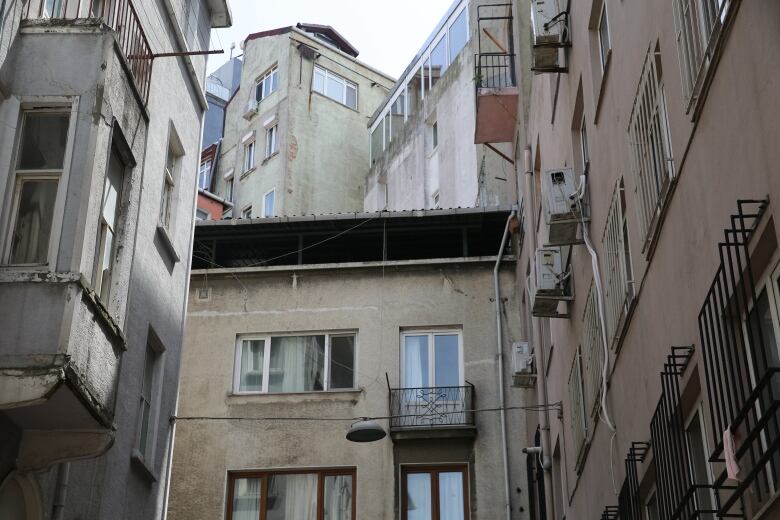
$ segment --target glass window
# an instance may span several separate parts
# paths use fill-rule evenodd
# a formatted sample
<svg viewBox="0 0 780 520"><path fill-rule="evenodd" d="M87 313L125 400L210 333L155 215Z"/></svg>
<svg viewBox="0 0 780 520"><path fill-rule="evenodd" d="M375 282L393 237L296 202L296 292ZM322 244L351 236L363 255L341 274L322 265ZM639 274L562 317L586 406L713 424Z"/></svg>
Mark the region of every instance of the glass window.
<svg viewBox="0 0 780 520"><path fill-rule="evenodd" d="M383 150L383 124L381 123L371 132L371 157L372 165L382 156Z"/></svg>
<svg viewBox="0 0 780 520"><path fill-rule="evenodd" d="M407 388L418 388L429 387L429 358L428 335L406 335L404 338L404 375L403 385Z"/></svg>
<svg viewBox="0 0 780 520"><path fill-rule="evenodd" d="M326 520L353 520L353 513L356 504L354 490L356 474L354 469L326 470L310 470L275 472L269 471L247 472L229 476L229 494L227 502L227 519L234 520L312 520L319 518Z"/></svg>
<svg viewBox="0 0 780 520"><path fill-rule="evenodd" d="M139 403L137 450L143 459L148 465L152 461L154 446L154 435L156 426L155 417L157 402L158 386L160 368L161 352L154 346L151 337L147 339L143 377Z"/></svg>
<svg viewBox="0 0 780 520"><path fill-rule="evenodd" d="M447 55L447 39L444 35L432 50L430 56L431 87L436 84L438 80L445 72L448 66Z"/></svg>
<svg viewBox="0 0 780 520"><path fill-rule="evenodd" d="M265 159L273 155L278 152L278 125L274 125L266 130L266 142Z"/></svg>
<svg viewBox="0 0 780 520"><path fill-rule="evenodd" d="M418 112L422 102L423 97L422 74L422 68L420 68L409 80L407 84L407 113L410 118Z"/></svg>
<svg viewBox="0 0 780 520"><path fill-rule="evenodd" d="M688 452L690 469L694 483L698 485L707 486L711 483L708 465L708 454L700 417L697 411L686 429L686 436L688 447ZM698 510L713 510L713 497L710 489L706 487L702 487L696 489L696 506ZM714 519L714 516L710 513L701 513L700 519L709 520Z"/></svg>
<svg viewBox="0 0 780 520"><path fill-rule="evenodd" d="M439 520L464 520L464 492L463 471L447 471L438 473L439 505Z"/></svg>
<svg viewBox="0 0 780 520"><path fill-rule="evenodd" d="M319 391L324 390L324 360L325 336L291 336L289 337L276 337L271 340L270 362L268 392L279 393Z"/></svg>
<svg viewBox="0 0 780 520"><path fill-rule="evenodd" d="M264 340L244 340L241 347L239 391L244 392L262 391L264 360Z"/></svg>
<svg viewBox="0 0 780 520"><path fill-rule="evenodd" d="M390 115L391 113L391 123L394 136L399 136L404 124L405 97L402 93L396 99L391 106Z"/></svg>
<svg viewBox="0 0 780 520"><path fill-rule="evenodd" d="M210 180L212 161L208 160L201 163L200 165L198 177L198 186L200 189L207 190L210 188Z"/></svg>
<svg viewBox="0 0 780 520"><path fill-rule="evenodd" d="M450 27L449 32L450 54L450 61L454 60L455 58L466 44L469 38L468 29L468 9L464 8Z"/></svg>
<svg viewBox="0 0 780 520"><path fill-rule="evenodd" d="M436 386L441 386L443 387L460 385L459 357L459 335L449 334L447 335L434 335L434 341L435 351L434 355L435 363L435 374L434 379Z"/></svg>
<svg viewBox="0 0 780 520"><path fill-rule="evenodd" d="M254 168L255 164L255 140L244 145L244 162L243 166L244 172L247 172Z"/></svg>
<svg viewBox="0 0 780 520"><path fill-rule="evenodd" d="M271 217L275 216L275 190L272 190L264 195L263 203L263 217Z"/></svg>
<svg viewBox="0 0 780 520"><path fill-rule="evenodd" d="M405 511L407 520L432 520L432 511L431 476L429 473L409 473L406 478L407 500Z"/></svg>
<svg viewBox="0 0 780 520"><path fill-rule="evenodd" d="M357 105L358 89L357 85L330 71L315 66L312 86L312 90L354 109L357 109Z"/></svg>
<svg viewBox="0 0 780 520"><path fill-rule="evenodd" d="M434 122L432 126L432 143L433 149L436 149L438 145L438 123Z"/></svg>
<svg viewBox="0 0 780 520"><path fill-rule="evenodd" d="M467 507L466 484L467 472L464 466L424 469L420 469L413 467L403 468L404 499L402 504L403 510L403 520L432 520L436 518L440 520L464 520Z"/></svg>
<svg viewBox="0 0 780 520"><path fill-rule="evenodd" d="M606 4L606 0L603 0L602 8L599 23L598 32L600 51L600 60L602 69L604 71L611 46L608 22Z"/></svg>
<svg viewBox="0 0 780 520"><path fill-rule="evenodd" d="M355 348L355 335L348 335L346 336L335 336L331 337L330 350L330 389L350 389L354 388L354 370Z"/></svg>
<svg viewBox="0 0 780 520"><path fill-rule="evenodd" d="M354 84L346 83L346 95L345 104L353 109L357 109L357 88Z"/></svg>
<svg viewBox="0 0 780 520"><path fill-rule="evenodd" d="M403 344L403 378L402 383L405 388L451 387L461 386L460 354L460 333L407 333L402 336Z"/></svg>
<svg viewBox="0 0 780 520"><path fill-rule="evenodd" d="M174 196L175 190L175 178L178 159L178 155L173 147L173 143L171 140L168 147L164 174L162 194L160 210L159 222L161 226L170 232L173 212L173 207L175 200Z"/></svg>
<svg viewBox="0 0 780 520"><path fill-rule="evenodd" d="M266 98L278 88L278 71L277 67L275 67L263 76L256 85L255 94L255 99L259 102Z"/></svg>
<svg viewBox="0 0 780 520"><path fill-rule="evenodd" d="M321 69L315 67L314 71L313 86L313 90L319 93L325 94L325 70Z"/></svg>
<svg viewBox="0 0 780 520"><path fill-rule="evenodd" d="M116 150L112 150L103 191L102 204L102 209L100 218L99 241L97 252L94 287L104 305L108 305L111 287L111 280L115 258L115 241L120 210L121 198L125 166Z"/></svg>
<svg viewBox="0 0 780 520"><path fill-rule="evenodd" d="M232 203L234 200L234 180L233 176L231 176L225 179L225 198L227 201Z"/></svg>
<svg viewBox="0 0 780 520"><path fill-rule="evenodd" d="M41 112L27 112L24 117L22 135L20 142L20 148L18 170L61 170L63 167L69 120L68 114Z"/></svg>
<svg viewBox="0 0 780 520"><path fill-rule="evenodd" d="M252 206L250 205L244 208L241 213L241 217L244 218L251 218L252 216Z"/></svg>

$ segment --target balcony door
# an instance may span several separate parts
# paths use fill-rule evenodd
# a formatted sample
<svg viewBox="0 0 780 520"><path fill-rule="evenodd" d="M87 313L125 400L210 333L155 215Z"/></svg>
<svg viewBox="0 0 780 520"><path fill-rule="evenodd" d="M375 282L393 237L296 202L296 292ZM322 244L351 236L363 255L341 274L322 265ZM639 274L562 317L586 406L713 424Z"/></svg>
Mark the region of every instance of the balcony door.
<svg viewBox="0 0 780 520"><path fill-rule="evenodd" d="M462 340L460 331L415 331L402 334L401 362L402 394L400 401L402 414L413 416L403 422L410 425L431 425L456 424L460 422L466 400L463 373Z"/></svg>

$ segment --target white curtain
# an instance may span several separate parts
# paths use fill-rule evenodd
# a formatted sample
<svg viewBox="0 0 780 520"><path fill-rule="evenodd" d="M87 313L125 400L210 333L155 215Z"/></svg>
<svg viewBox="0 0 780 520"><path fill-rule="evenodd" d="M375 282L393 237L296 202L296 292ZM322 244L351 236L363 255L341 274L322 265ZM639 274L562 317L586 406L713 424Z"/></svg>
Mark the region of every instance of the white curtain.
<svg viewBox="0 0 780 520"><path fill-rule="evenodd" d="M302 474L300 475L276 475L269 477L267 520L316 520L317 516L316 504L317 500L317 474Z"/></svg>
<svg viewBox="0 0 780 520"><path fill-rule="evenodd" d="M272 337L269 382L269 392L298 392L323 390L324 374L324 336L299 336L295 337Z"/></svg>
<svg viewBox="0 0 780 520"><path fill-rule="evenodd" d="M335 476L326 476L324 484L324 516L325 520L352 520L352 475L337 475Z"/></svg>
<svg viewBox="0 0 780 520"><path fill-rule="evenodd" d="M404 336L404 377L403 384L405 388L417 388L429 386L428 336L410 336Z"/></svg>
<svg viewBox="0 0 780 520"><path fill-rule="evenodd" d="M232 520L256 520L259 518L261 485L261 479L256 478L250 479L236 479L234 485L234 492L232 516Z"/></svg>
<svg viewBox="0 0 780 520"><path fill-rule="evenodd" d="M464 520L463 476L462 472L443 472L438 474L440 520Z"/></svg>
<svg viewBox="0 0 780 520"><path fill-rule="evenodd" d="M407 520L432 520L431 488L431 475L428 473L413 473L407 475L407 502L406 506Z"/></svg>

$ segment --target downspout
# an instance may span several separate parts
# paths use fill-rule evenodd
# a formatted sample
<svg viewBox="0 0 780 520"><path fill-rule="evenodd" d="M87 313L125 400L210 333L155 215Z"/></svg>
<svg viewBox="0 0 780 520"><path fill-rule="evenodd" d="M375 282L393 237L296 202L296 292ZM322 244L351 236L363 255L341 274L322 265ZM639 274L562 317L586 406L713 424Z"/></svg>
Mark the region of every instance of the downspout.
<svg viewBox="0 0 780 520"><path fill-rule="evenodd" d="M516 218L516 211L513 209L508 216L493 272L495 298L496 336L496 347L499 396L499 403L501 423L502 449L502 457L504 476L505 506L506 519L511 520L510 489L510 480L508 462L508 454L506 420L504 381L504 365L500 291L499 282L499 269L508 238L511 219Z"/></svg>
<svg viewBox="0 0 780 520"><path fill-rule="evenodd" d="M536 348L538 342L532 341L534 348L534 354L539 364L538 378L541 391L538 403L541 409L540 415L541 431L542 457L551 455L550 420L548 406L548 398L544 352ZM525 187L526 192L530 198L530 203L526 209L529 215L530 233L530 256L535 260L535 253L537 246L537 231L536 216L537 218L533 173L531 165L531 152L530 147L526 147L524 157L526 178ZM556 518L555 506L552 494L552 479L549 471L544 470L545 500L549 517ZM533 329L532 339L538 337L540 346L542 337L539 317L532 317Z"/></svg>

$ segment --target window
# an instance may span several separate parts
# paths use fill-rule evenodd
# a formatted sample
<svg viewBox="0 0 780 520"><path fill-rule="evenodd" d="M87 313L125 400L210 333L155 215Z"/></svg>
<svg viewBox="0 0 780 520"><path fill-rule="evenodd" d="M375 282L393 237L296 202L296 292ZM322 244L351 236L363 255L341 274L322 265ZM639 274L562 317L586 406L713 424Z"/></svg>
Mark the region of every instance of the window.
<svg viewBox="0 0 780 520"><path fill-rule="evenodd" d="M23 113L21 136L19 141L13 199L10 243L7 258L9 264L46 264L49 260L50 241L54 222L54 211L59 182L64 170L69 121L69 114L40 110Z"/></svg>
<svg viewBox="0 0 780 520"><path fill-rule="evenodd" d="M258 80L255 89L255 99L258 103L277 90L278 86L278 71L277 67L274 67Z"/></svg>
<svg viewBox="0 0 780 520"><path fill-rule="evenodd" d="M455 58L466 44L469 38L468 27L468 10L464 8L452 24L449 29L450 61L454 61Z"/></svg>
<svg viewBox="0 0 780 520"><path fill-rule="evenodd" d="M199 169L198 178L198 188L205 190L209 190L210 188L212 161L209 160L201 162Z"/></svg>
<svg viewBox="0 0 780 520"><path fill-rule="evenodd" d="M325 333L312 335L282 336L241 336L237 343L234 391L238 393L275 393L314 392L328 390L345 390L355 388L355 333Z"/></svg>
<svg viewBox="0 0 780 520"><path fill-rule="evenodd" d="M651 240L659 216L675 174L670 137L659 47L657 45L648 52L643 69L629 123L629 140L632 158L632 167L639 202L638 213L643 240L646 247Z"/></svg>
<svg viewBox="0 0 780 520"><path fill-rule="evenodd" d="M407 116L410 117L416 114L422 105L423 95L423 77L422 68L419 68L417 72L409 78L406 87L407 97L406 95L407 103Z"/></svg>
<svg viewBox="0 0 780 520"><path fill-rule="evenodd" d="M328 97L353 109L357 110L357 94L358 88L356 84L349 81L342 77L337 75L330 71L317 66L314 69L312 90Z"/></svg>
<svg viewBox="0 0 780 520"><path fill-rule="evenodd" d="M583 174L587 173L589 169L589 151L585 116L583 112L579 127L580 165L581 170L579 171Z"/></svg>
<svg viewBox="0 0 780 520"><path fill-rule="evenodd" d="M434 151L437 148L438 144L438 123L434 122L432 126L432 143Z"/></svg>
<svg viewBox="0 0 780 520"><path fill-rule="evenodd" d="M430 55L430 67L431 89L438 81L444 74L448 66L447 53L447 40L445 34L434 47Z"/></svg>
<svg viewBox="0 0 780 520"><path fill-rule="evenodd" d="M160 210L159 223L165 230L170 232L175 201L175 182L180 154L175 147L175 140L172 134L168 147L166 157L165 168L163 178L163 185Z"/></svg>
<svg viewBox="0 0 780 520"><path fill-rule="evenodd" d="M112 282L112 276L116 253L116 240L122 197L122 191L125 165L116 149L112 147L102 197L97 254L95 266L94 289L105 306L108 306Z"/></svg>
<svg viewBox="0 0 780 520"><path fill-rule="evenodd" d="M266 139L265 158L268 158L277 153L278 153L278 141L277 137L278 129L278 123L266 129Z"/></svg>
<svg viewBox="0 0 780 520"><path fill-rule="evenodd" d="M602 387L602 379L604 360L604 346L601 325L598 310L598 304L595 284L591 281L583 315L580 338L582 361L584 372L583 382L584 406L586 413L593 417L597 416L600 406L600 399Z"/></svg>
<svg viewBox="0 0 780 520"><path fill-rule="evenodd" d="M402 520L454 520L467 519L469 514L468 499L468 472L466 465L425 467L402 466Z"/></svg>
<svg viewBox="0 0 780 520"><path fill-rule="evenodd" d="M424 332L410 331L402 334L402 383L405 388L456 387L463 385L461 342L461 335L459 331Z"/></svg>
<svg viewBox="0 0 780 520"><path fill-rule="evenodd" d="M63 0L41 0L43 3L43 18L60 18L64 16L64 5L67 5L67 3L63 3Z"/></svg>
<svg viewBox="0 0 780 520"><path fill-rule="evenodd" d="M611 51L611 45L607 12L607 0L602 0L601 12L599 18L598 31L598 35L600 56L601 70L604 71Z"/></svg>
<svg viewBox="0 0 780 520"><path fill-rule="evenodd" d="M658 509L657 494L658 493L654 492L647 501L645 507L645 520L660 520L659 512Z"/></svg>
<svg viewBox="0 0 780 520"><path fill-rule="evenodd" d="M273 520L296 519L354 520L356 505L355 498L356 474L353 468L340 468L331 470L314 470L266 471L231 473L229 477L226 520Z"/></svg>
<svg viewBox="0 0 780 520"><path fill-rule="evenodd" d="M602 241L604 245L604 297L607 325L607 337L610 345L614 345L634 296L633 273L627 227L625 190L622 178L616 187L608 213L606 225Z"/></svg>
<svg viewBox="0 0 780 520"><path fill-rule="evenodd" d="M433 209L439 209L440 207L440 197L438 189L433 195L432 198L432 205Z"/></svg>
<svg viewBox="0 0 780 520"><path fill-rule="evenodd" d="M251 218L252 216L252 206L250 205L241 210L241 218Z"/></svg>
<svg viewBox="0 0 780 520"><path fill-rule="evenodd" d="M205 210L198 208L196 210L196 220L209 220L210 214Z"/></svg>
<svg viewBox="0 0 780 520"><path fill-rule="evenodd" d="M254 140L244 144L244 153L243 168L244 172L248 172L255 168L255 146L256 144Z"/></svg>
<svg viewBox="0 0 780 520"><path fill-rule="evenodd" d="M264 195L263 200L263 217L271 217L275 216L275 190L272 189Z"/></svg>
<svg viewBox="0 0 780 520"><path fill-rule="evenodd" d="M148 467L153 459L155 444L155 434L157 426L157 417L161 378L163 349L153 332L150 331L146 346L143 376L139 402L138 423L138 432L136 444L137 455Z"/></svg>
<svg viewBox="0 0 780 520"><path fill-rule="evenodd" d="M708 460L709 454L699 409L694 414L685 430L689 462L689 468L694 483L699 486L695 491L696 509L702 511L712 511L714 506L713 495L709 486L712 481L710 473ZM700 513L701 520L711 520L715 518L712 513Z"/></svg>
<svg viewBox="0 0 780 520"><path fill-rule="evenodd" d="M225 177L225 200L229 202L234 202L234 178L231 169L231 173Z"/></svg>
<svg viewBox="0 0 780 520"><path fill-rule="evenodd" d="M684 95L688 103L687 112L691 110L700 95L704 78L712 61L713 55L718 46L717 41L723 33L722 26L728 12L731 0L674 0L674 10L677 46L681 70Z"/></svg>
<svg viewBox="0 0 780 520"><path fill-rule="evenodd" d="M371 157L371 162L372 166L382 155L384 149L383 140L383 120L380 120L379 124L372 130L371 135L370 147Z"/></svg>
<svg viewBox="0 0 780 520"><path fill-rule="evenodd" d="M568 381L568 396L570 403L569 407L574 446L576 456L575 469L578 473L584 460L585 447L588 440L587 422L583 394L583 379L582 372L581 351L579 346L576 351Z"/></svg>

